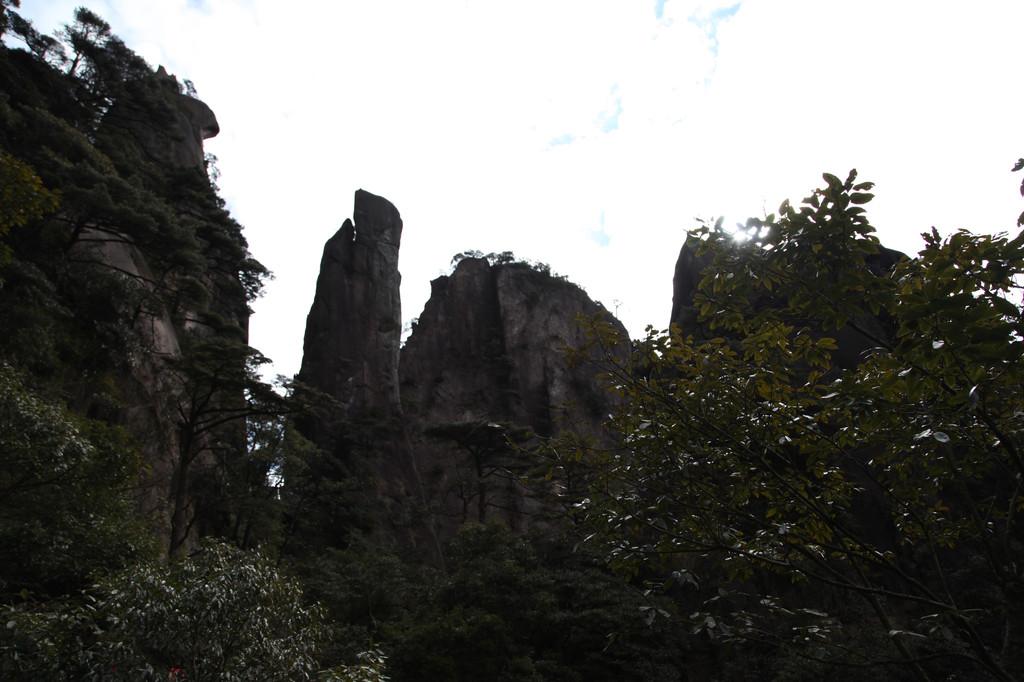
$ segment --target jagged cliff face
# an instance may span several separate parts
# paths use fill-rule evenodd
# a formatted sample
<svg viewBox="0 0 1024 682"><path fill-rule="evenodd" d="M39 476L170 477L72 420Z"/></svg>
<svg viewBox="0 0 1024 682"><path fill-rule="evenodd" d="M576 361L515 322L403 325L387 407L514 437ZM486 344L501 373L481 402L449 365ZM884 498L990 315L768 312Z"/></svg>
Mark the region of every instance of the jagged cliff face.
<svg viewBox="0 0 1024 682"><path fill-rule="evenodd" d="M434 280L431 295L401 354L401 396L413 421L424 424L485 419L525 425L538 435L549 436L568 426L567 419L579 424L599 422L607 408L606 399L590 367L570 368L565 361L564 348L581 346L585 339L575 320L578 315L592 316L604 310L579 287L536 270L523 263L492 265L480 257L462 260L452 275Z"/></svg>
<svg viewBox="0 0 1024 682"><path fill-rule="evenodd" d="M400 319L398 252L402 221L392 204L361 190L356 195L354 216L326 244L315 299L308 315L300 380L337 399L337 406L300 425L304 434L341 464L335 475L357 476L372 483L376 504L383 506L385 539L429 545L465 521L502 517L515 528L524 528L541 512L544 503L521 485L514 474L535 464L509 446L508 436L525 443L534 435L548 436L576 427L594 432L609 403L591 367L568 368L562 348L583 343L583 333L575 324L576 315L593 315L602 310L579 287L522 263L494 264L483 258L465 258L451 275L433 281L432 293L405 346L400 351Z"/></svg>
<svg viewBox="0 0 1024 682"><path fill-rule="evenodd" d="M593 367L568 367L562 349L582 346L585 336L575 321L578 315L592 316L604 310L579 287L522 263L490 264L485 258L463 259L452 274L432 282L432 294L402 352L400 369L402 401L406 408L406 425L427 495L438 506L440 524L447 530L461 522L501 518L516 530L527 527L546 511L541 491L524 487L513 474L524 475L534 464L526 453L509 450L504 436L487 439L473 425L501 424L513 440L528 440L528 433L547 438L572 429L598 437L598 426L608 410L609 395L599 384Z"/></svg>
<svg viewBox="0 0 1024 682"><path fill-rule="evenodd" d="M95 424L124 428L132 444L116 447L142 455L141 480L131 482L143 517L153 519L169 550L185 546L199 533L224 534L232 497L224 492L229 463L245 456L245 419L223 420L227 405L233 415L244 413L244 378L251 355L247 345L248 303L258 290L264 270L249 254L240 227L229 215L205 171L203 141L219 131L215 114L203 103L183 93L176 80L161 69L157 74L118 41L93 34L97 41L81 51L78 71L56 70L38 54L2 47L0 54L0 147L7 158L56 195L51 207L27 214L31 219L3 225L0 308L0 360L24 373L33 391L62 396L68 411Z"/></svg>
<svg viewBox="0 0 1024 682"><path fill-rule="evenodd" d="M133 148L147 159L168 166L204 168L205 159L204 141L219 134L220 128L216 115L208 105L197 98L182 93L176 77L160 66L155 74L144 80L132 83L128 90L133 96L117 100L105 115L99 132L100 136L109 135L107 143ZM157 109L158 115L154 116L153 100L164 100Z"/></svg>
<svg viewBox="0 0 1024 682"><path fill-rule="evenodd" d="M188 405L187 386L181 373L167 363L182 359L185 333L210 338L223 334L226 327L241 343L247 343L249 308L234 275L208 270L198 278L208 293L205 303L182 311L160 310L139 317L136 326L142 344L123 384L131 387L124 405L124 422L141 445L147 465L139 500L142 512L166 518L167 535L162 539L171 551L192 546L198 533L222 533L214 518L228 514L226 510L200 516L192 491L197 486L218 487L218 463L208 451L222 446L217 442L232 443L236 452L245 450L244 433L227 427L216 433L197 433L198 425L181 424L182 407ZM203 141L216 135L220 129L213 111L203 102L178 92L177 81L161 67L148 85L149 95L165 100L164 116L155 122L136 115L140 107L132 99L119 101L110 111L101 133L109 137L107 144L126 144L164 168L192 169L205 175ZM127 241L114 240L96 240L104 259L152 289L157 277L139 248ZM178 210L201 212L192 202L184 201ZM214 326L205 321L209 317L219 320Z"/></svg>
<svg viewBox="0 0 1024 682"><path fill-rule="evenodd" d="M117 423L123 424L136 441L146 464L144 476L138 487L138 504L143 515L167 520L164 542L171 549L192 544L196 531L217 532L206 519L198 519L190 490L199 474L215 480L217 464L207 455L188 451L208 450L215 441L233 441L237 450L244 450L244 432L193 435L189 445L181 421L183 412L189 412L182 373L171 365L182 358L187 334L208 339L223 336L247 343L249 310L246 295L236 273L218 267L225 253L206 240L212 231L202 217L208 209L184 194L176 197L173 188L167 199L184 241L193 241L210 262L188 274L205 293L196 301L174 310L175 291L182 288L177 270L153 263L151 251L116 222L108 224L101 219L84 223L70 251L73 257L115 270L153 298L153 305L141 305L134 315L133 327L138 344L117 383L122 388ZM105 115L97 132L97 148L123 161L125 174L136 173L148 183L165 171L169 177L186 177L200 188L206 181L204 142L220 131L214 112L203 102L181 93L176 80L161 67L156 74L131 84ZM227 250L245 246L240 237Z"/></svg>

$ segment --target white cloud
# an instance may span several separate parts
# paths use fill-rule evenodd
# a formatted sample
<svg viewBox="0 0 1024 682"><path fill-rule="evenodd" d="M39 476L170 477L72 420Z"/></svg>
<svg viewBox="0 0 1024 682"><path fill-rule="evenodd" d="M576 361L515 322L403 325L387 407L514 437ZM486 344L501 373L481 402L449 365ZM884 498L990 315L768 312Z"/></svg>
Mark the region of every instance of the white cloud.
<svg viewBox="0 0 1024 682"><path fill-rule="evenodd" d="M509 3L462 0L326 3L298 0L285 6L268 0L109 0L91 4L134 49L194 84L219 117L222 133L207 145L220 159L224 196L247 233L254 254L277 273L252 322L252 340L287 374L298 370L305 314L311 301L323 243L351 213L352 192L361 187L391 199L403 214L403 306L407 319L418 315L429 292L429 280L447 269L451 255L464 250L505 251L550 264L620 313L633 334L668 323L674 258L694 217L726 214L732 221L774 210L785 197L799 200L819 184L821 171L843 174L854 166L878 187L869 214L889 244L916 250L916 235L928 227L1009 230L1022 206L1009 166L1024 150L1018 119L1023 97L1014 82L1016 31L1024 22L1024 3L944 3L745 1L730 15L735 2L524 1ZM69 20L76 2L26 2L22 12L52 25ZM608 246L600 246L593 235L607 235Z"/></svg>

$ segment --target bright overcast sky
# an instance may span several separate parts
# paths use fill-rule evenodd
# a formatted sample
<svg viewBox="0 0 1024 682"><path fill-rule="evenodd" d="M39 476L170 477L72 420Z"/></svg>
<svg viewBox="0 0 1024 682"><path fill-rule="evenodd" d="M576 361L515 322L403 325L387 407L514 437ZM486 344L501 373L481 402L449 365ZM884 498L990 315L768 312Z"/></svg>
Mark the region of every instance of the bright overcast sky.
<svg viewBox="0 0 1024 682"><path fill-rule="evenodd" d="M390 199L405 222L401 255L403 314L407 321L420 314L432 279L447 272L454 253L514 251L521 258L545 262L616 312L634 337L668 322L674 261L693 218L725 217L731 222L775 211L785 197L798 201L820 184L824 170L843 177L851 167L877 186L868 214L885 244L916 253L923 230L1012 231L1024 205L1011 166L1024 152L1020 58L1024 2L753 0L699 3L682 0L289 0L98 0L88 3L136 53L193 84L217 115L222 132L206 145L219 159L221 193L244 228L253 254L276 274L254 311L250 342L275 361L273 372L290 375L298 370L306 314L312 300L323 244L351 214L353 193L358 187ZM46 34L71 20L79 0L23 0L20 12Z"/></svg>

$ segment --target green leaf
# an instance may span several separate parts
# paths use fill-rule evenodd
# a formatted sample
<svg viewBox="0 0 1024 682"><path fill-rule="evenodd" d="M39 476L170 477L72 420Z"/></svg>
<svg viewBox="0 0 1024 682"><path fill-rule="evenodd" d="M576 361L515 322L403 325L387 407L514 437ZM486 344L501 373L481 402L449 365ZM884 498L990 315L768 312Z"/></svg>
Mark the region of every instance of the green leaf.
<svg viewBox="0 0 1024 682"><path fill-rule="evenodd" d="M1011 302L1001 297L996 296L991 299L994 306L1001 314L1012 317L1018 317L1020 314L1020 309Z"/></svg>

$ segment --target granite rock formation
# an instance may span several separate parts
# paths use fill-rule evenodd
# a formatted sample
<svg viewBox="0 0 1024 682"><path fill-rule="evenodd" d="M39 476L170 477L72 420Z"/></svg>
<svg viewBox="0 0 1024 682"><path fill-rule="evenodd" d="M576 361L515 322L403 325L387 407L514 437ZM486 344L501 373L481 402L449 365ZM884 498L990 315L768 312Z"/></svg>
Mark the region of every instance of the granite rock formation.
<svg viewBox="0 0 1024 682"><path fill-rule="evenodd" d="M337 400L341 408L338 418L349 419L371 416L386 419L399 415L398 371L401 331L400 275L398 265L402 221L397 209L384 199L359 189L355 196L353 220L347 220L325 245L314 300L307 318L303 348L303 358L299 376L302 381ZM311 434L313 440L324 447L333 439L323 431Z"/></svg>
<svg viewBox="0 0 1024 682"><path fill-rule="evenodd" d="M170 516L174 530L162 540L171 548L192 542L194 533L206 521L186 520L194 511L189 491L198 470L217 468L201 457L190 467L184 465L182 428L180 424L182 377L170 364L182 358L187 333L209 338L225 335L243 343L247 342L249 310L245 293L236 275L210 266L196 278L206 291L205 302L187 310L170 311L167 307L151 306L136 315L134 325L140 344L121 383L127 388L119 419L140 444L147 472L138 489L139 506L145 515ZM97 133L97 147L119 158L134 159L138 167L155 168L173 178L187 178L195 186L204 186L207 182L203 141L217 135L220 129L213 111L198 99L182 94L176 78L161 67L155 74L128 84L122 96L109 109ZM85 224L74 249L89 260L112 268L156 296L175 276L154 270L143 248L115 227ZM190 227L211 263L224 256L218 250L226 247L205 242L204 209L182 195L172 198L180 214L193 216ZM244 434L224 432L216 436L244 450ZM241 241L225 248L230 251L245 243Z"/></svg>
<svg viewBox="0 0 1024 682"><path fill-rule="evenodd" d="M425 502L403 425L398 373L401 336L400 274L398 269L399 249L403 224L399 212L387 200L360 189L356 194L353 215L325 244L313 303L307 317L302 365L297 380L329 397L333 402L314 416L299 421L299 430L317 446L323 457L311 468L314 479L352 480L359 489L352 503L368 521L357 530L373 537L376 542L424 546L434 559L441 555L429 524L408 520ZM352 533L353 529L335 528L342 538ZM338 538L325 538L327 545L345 541ZM338 521L331 526L344 526L351 521Z"/></svg>
<svg viewBox="0 0 1024 682"><path fill-rule="evenodd" d="M162 65L151 77L130 84L128 91L132 96L116 101L105 117L104 128L112 130L111 138L133 146L144 153L147 158L166 166L203 168L205 161L204 141L219 134L220 128L215 114L207 104L196 98L184 93L175 76L169 74ZM155 100L160 103L154 107Z"/></svg>
<svg viewBox="0 0 1024 682"><path fill-rule="evenodd" d="M381 540L425 546L436 557L436 537L450 535L461 522L502 518L514 528L525 529L543 510L544 502L522 485L519 476L535 463L509 443L596 425L608 408L608 394L599 387L593 368L567 366L562 348L583 343L583 332L575 323L577 315L593 315L603 310L577 286L525 263L465 258L451 274L432 281L432 294L405 345L401 347L398 254L402 223L397 210L385 200L361 190L356 193L354 216L326 244L315 297L308 316L300 381L329 395L336 405L301 424L299 429L338 465L332 474L366 480L364 504L383 511L375 529L367 529Z"/></svg>
<svg viewBox="0 0 1024 682"><path fill-rule="evenodd" d="M562 349L584 344L584 333L576 323L577 315L592 316L605 310L576 285L522 263L491 264L484 258L462 259L452 274L432 281L432 293L402 352L400 369L402 402L406 405L406 425L427 495L437 506L444 535L459 523L499 517L515 529L524 529L546 511L536 489L525 488L514 474L525 474L533 464L527 455L509 449L505 440L527 440L530 434L546 438L571 429L598 436L597 426L608 411L609 394L602 389L591 366L568 367ZM503 429L505 436L482 440L478 424Z"/></svg>

